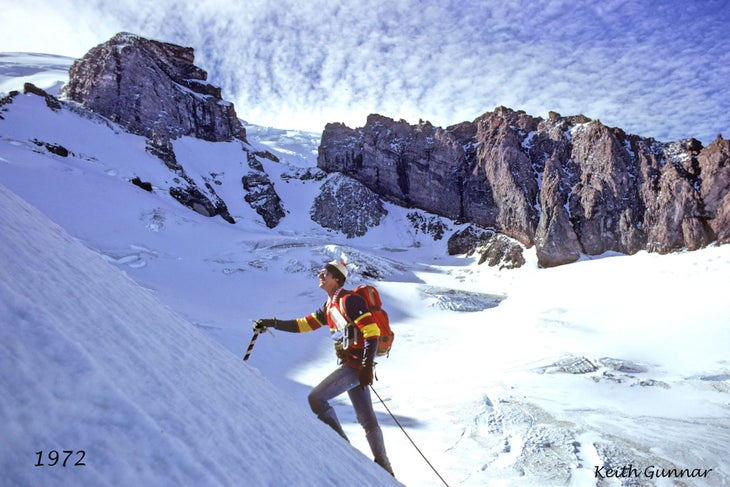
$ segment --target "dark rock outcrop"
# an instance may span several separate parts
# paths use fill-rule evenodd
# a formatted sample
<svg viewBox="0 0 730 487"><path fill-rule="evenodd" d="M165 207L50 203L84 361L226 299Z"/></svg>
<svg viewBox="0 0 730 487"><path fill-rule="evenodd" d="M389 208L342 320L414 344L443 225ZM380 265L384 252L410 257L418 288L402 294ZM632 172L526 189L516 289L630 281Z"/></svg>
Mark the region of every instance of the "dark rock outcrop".
<svg viewBox="0 0 730 487"><path fill-rule="evenodd" d="M24 83L24 93L26 94L31 93L44 98L47 106L53 110L56 111L60 110L62 106L59 100L53 96L49 94L44 90L38 87L31 83Z"/></svg>
<svg viewBox="0 0 730 487"><path fill-rule="evenodd" d="M471 224L461 230L454 232L449 239L447 244L449 255L464 254L468 256L475 254L479 256L478 264L486 263L491 267L497 266L501 268L518 268L526 263L521 245L513 240L492 230L486 230Z"/></svg>
<svg viewBox="0 0 730 487"><path fill-rule="evenodd" d="M428 235L435 241L441 240L449 229L448 225L439 217L434 215L429 215L427 216L415 211L407 213L406 217L411 223L415 231Z"/></svg>
<svg viewBox="0 0 730 487"><path fill-rule="evenodd" d="M41 141L37 139L33 139L32 142L37 146L45 148L48 152L52 153L61 157L67 157L71 154L70 151L61 145L47 142Z"/></svg>
<svg viewBox="0 0 730 487"><path fill-rule="evenodd" d="M442 129L425 122L413 125L378 115L370 115L364 128L351 129L341 124L327 124L319 150L318 166L328 172L336 171L355 178L379 194L399 204L421 209L462 222L470 222L511 237L528 247L535 245L540 265L548 267L573 262L582 254L595 255L610 251L632 254L643 249L660 253L704 247L712 242L730 242L730 156L727 141L720 138L705 149L694 138L667 144L625 133L583 116L564 117L552 112L546 120L501 107L474 120Z"/></svg>
<svg viewBox="0 0 730 487"><path fill-rule="evenodd" d="M169 194L179 202L200 214L207 217L212 217L218 215L230 223L235 223L235 220L231 217L225 204L221 199L215 198L212 200L207 196L196 186L192 185L184 186L170 187Z"/></svg>
<svg viewBox="0 0 730 487"><path fill-rule="evenodd" d="M263 219L268 228L273 228L277 226L286 213L281 200L272 183L263 168L261 163L254 154L248 153L248 164L251 171L242 177L242 184L243 188L246 192L244 199Z"/></svg>
<svg viewBox="0 0 730 487"><path fill-rule="evenodd" d="M139 177L134 177L130 182L135 185L148 192L153 192L153 187L151 183L146 181L142 181Z"/></svg>
<svg viewBox="0 0 730 487"><path fill-rule="evenodd" d="M363 236L370 227L379 225L381 219L387 212L380 197L361 183L351 178L336 175L324 182L318 195L315 199L310 214L312 220L324 227L342 232L349 238Z"/></svg>
<svg viewBox="0 0 730 487"><path fill-rule="evenodd" d="M193 64L194 58L193 49L147 39L128 33L119 33L108 41L95 47L73 64L69 72L70 81L63 89L63 93L69 98L123 126L131 132L139 135L172 138L191 136L211 141L228 141L234 138L245 140L245 130L238 119L233 104L222 99L220 89L207 83L207 73Z"/></svg>

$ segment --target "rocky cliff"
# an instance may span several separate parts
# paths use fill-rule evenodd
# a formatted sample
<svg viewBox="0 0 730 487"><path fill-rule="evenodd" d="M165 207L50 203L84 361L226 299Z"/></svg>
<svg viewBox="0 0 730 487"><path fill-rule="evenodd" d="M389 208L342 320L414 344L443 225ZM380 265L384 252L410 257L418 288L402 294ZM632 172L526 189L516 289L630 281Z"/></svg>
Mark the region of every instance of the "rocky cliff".
<svg viewBox="0 0 730 487"><path fill-rule="evenodd" d="M318 166L326 171L339 172L352 177L394 202L500 232L530 247L535 245L540 265L548 267L573 262L582 254L595 255L610 251L632 254L642 249L663 253L684 249L696 249L714 242L730 242L730 142L720 137L706 148L694 139L665 143L629 134L582 116L564 117L552 112L546 120L501 107L474 120L445 128L436 127L425 121L415 125L372 114L363 128L352 129L340 124L327 124L319 147Z"/></svg>
<svg viewBox="0 0 730 487"><path fill-rule="evenodd" d="M182 136L192 136L211 141L227 141L233 138L245 139L245 131L237 117L233 104L222 99L220 89L206 82L207 72L194 65L194 49L148 39L128 33L119 33L108 41L93 48L72 66L69 73L70 81L62 90L65 95L83 106L124 126L132 132L149 137L170 139Z"/></svg>

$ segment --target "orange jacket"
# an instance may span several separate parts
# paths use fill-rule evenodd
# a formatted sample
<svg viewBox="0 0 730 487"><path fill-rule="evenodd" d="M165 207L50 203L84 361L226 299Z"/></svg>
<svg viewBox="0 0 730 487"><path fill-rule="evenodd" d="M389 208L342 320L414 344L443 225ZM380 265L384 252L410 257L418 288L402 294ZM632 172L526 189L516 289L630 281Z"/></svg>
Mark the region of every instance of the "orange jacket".
<svg viewBox="0 0 730 487"><path fill-rule="evenodd" d="M327 324L334 339L339 340L349 332L349 345L345 353L340 356L346 364L359 369L362 365L363 353L366 341L370 339L377 339L380 335L380 330L365 302L361 297L347 290L339 289L332 298L327 300L322 308L302 318L285 321L278 321L276 328L286 331L303 333L315 330ZM352 323L356 327L347 326Z"/></svg>

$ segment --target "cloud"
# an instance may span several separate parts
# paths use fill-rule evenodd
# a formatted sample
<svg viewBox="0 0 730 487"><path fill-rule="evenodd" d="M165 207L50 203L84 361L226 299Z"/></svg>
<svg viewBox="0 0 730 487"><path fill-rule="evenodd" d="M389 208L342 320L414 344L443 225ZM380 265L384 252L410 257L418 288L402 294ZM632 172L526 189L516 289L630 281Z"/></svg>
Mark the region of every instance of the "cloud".
<svg viewBox="0 0 730 487"><path fill-rule="evenodd" d="M581 113L626 131L667 141L693 136L708 144L719 133L730 134L730 99L726 85L730 77L727 26L730 20L730 2L717 0L697 2L606 0L599 2L512 0L498 2L397 0L386 3L320 0L246 1L207 0L198 2L123 0L113 2L72 0L29 0L44 30L36 37L24 35L36 20L17 7L9 7L5 32L0 33L0 50L40 51L77 56L121 30L195 48L197 64L209 72L209 80L223 89L224 96L235 103L238 116L256 124L321 131L326 122L342 121L351 126L361 126L370 112L414 122L421 118L443 126L473 119L501 104L542 117L552 110L567 115Z"/></svg>

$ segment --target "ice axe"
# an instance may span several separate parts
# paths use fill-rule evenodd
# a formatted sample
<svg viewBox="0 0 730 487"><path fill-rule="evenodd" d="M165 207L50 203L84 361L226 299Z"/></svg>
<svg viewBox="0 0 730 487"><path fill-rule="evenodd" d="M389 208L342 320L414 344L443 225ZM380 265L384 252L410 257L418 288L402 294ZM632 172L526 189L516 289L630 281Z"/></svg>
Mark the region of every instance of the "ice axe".
<svg viewBox="0 0 730 487"><path fill-rule="evenodd" d="M255 329L255 330L244 357L242 361L247 362L250 356L255 345L257 339L263 330L259 328ZM269 329L265 329L273 336L274 336L273 332Z"/></svg>

